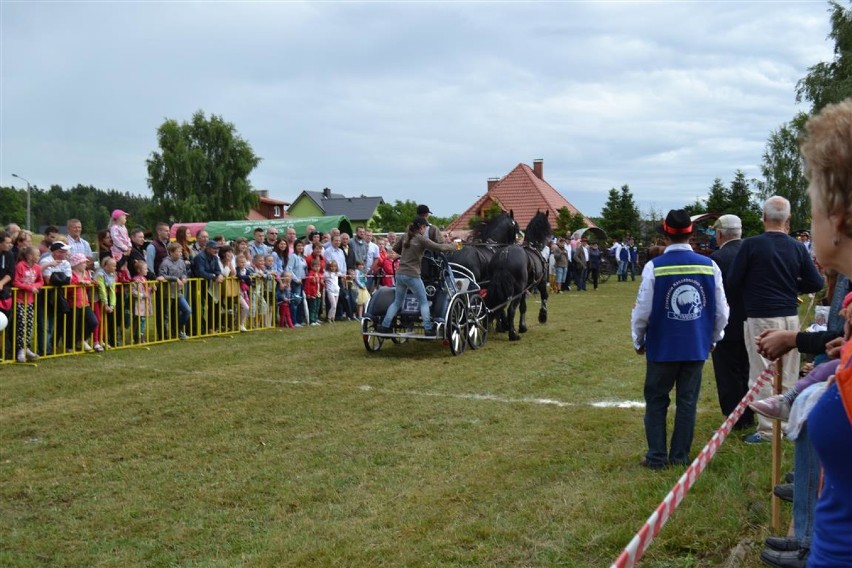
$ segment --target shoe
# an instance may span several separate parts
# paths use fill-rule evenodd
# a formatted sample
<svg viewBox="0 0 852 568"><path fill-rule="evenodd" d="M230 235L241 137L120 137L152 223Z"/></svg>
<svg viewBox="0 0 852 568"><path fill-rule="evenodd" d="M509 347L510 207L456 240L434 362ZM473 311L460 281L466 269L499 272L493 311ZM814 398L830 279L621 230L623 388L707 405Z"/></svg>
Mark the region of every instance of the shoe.
<svg viewBox="0 0 852 568"><path fill-rule="evenodd" d="M424 335L428 337L436 337L436 327L433 326L432 328L424 331Z"/></svg>
<svg viewBox="0 0 852 568"><path fill-rule="evenodd" d="M759 444L769 442L769 440L765 438L758 432L755 432L743 438L744 442L748 444Z"/></svg>
<svg viewBox="0 0 852 568"><path fill-rule="evenodd" d="M32 351L28 349L27 348L25 352L26 356L26 360L34 361L39 359L39 355Z"/></svg>
<svg viewBox="0 0 852 568"><path fill-rule="evenodd" d="M94 351L92 347L84 340L82 343L82 347L83 351L87 352L91 352Z"/></svg>
<svg viewBox="0 0 852 568"><path fill-rule="evenodd" d="M647 460L648 459L644 459L638 464L642 467L656 471L665 469L667 466L666 464L662 464L652 463Z"/></svg>
<svg viewBox="0 0 852 568"><path fill-rule="evenodd" d="M246 332L248 331L246 327L244 325L240 325L239 328L240 332Z"/></svg>
<svg viewBox="0 0 852 568"><path fill-rule="evenodd" d="M178 335L179 340L187 340L188 338L187 334L183 332L180 332Z"/></svg>
<svg viewBox="0 0 852 568"><path fill-rule="evenodd" d="M388 334L393 333L393 329L391 328L380 325L376 325L375 328L375 332L378 333Z"/></svg>
<svg viewBox="0 0 852 568"><path fill-rule="evenodd" d="M797 551L801 548L799 539L784 537L775 537L769 536L765 542L766 546L771 549L777 551L783 551L787 552L792 551Z"/></svg>
<svg viewBox="0 0 852 568"><path fill-rule="evenodd" d="M793 483L794 481L794 471L790 471L786 473L784 477L786 482L789 483Z"/></svg>
<svg viewBox="0 0 852 568"><path fill-rule="evenodd" d="M763 416L774 419L788 420L790 412L790 405L786 398L782 395L776 395L768 398L750 403L749 406L753 411Z"/></svg>
<svg viewBox="0 0 852 568"><path fill-rule="evenodd" d="M764 549L760 555L760 559L767 565L777 568L806 568L809 549L800 549L797 551L777 551L769 549Z"/></svg>
<svg viewBox="0 0 852 568"><path fill-rule="evenodd" d="M320 326L320 323L318 322L314 322L309 325L313 326Z"/></svg>
<svg viewBox="0 0 852 568"><path fill-rule="evenodd" d="M21 363L25 363L27 360L26 354L24 350L19 350L17 354L17 361Z"/></svg>
<svg viewBox="0 0 852 568"><path fill-rule="evenodd" d="M773 489L773 493L782 500L788 502L793 503L793 495L794 493L793 484L789 483L787 484L781 484L775 485Z"/></svg>
<svg viewBox="0 0 852 568"><path fill-rule="evenodd" d="M295 329L296 328L300 328L303 327L303 324L299 323L298 323L294 324Z"/></svg>
<svg viewBox="0 0 852 568"><path fill-rule="evenodd" d="M94 347L94 351L99 353L104 351L104 347L99 343L95 343Z"/></svg>

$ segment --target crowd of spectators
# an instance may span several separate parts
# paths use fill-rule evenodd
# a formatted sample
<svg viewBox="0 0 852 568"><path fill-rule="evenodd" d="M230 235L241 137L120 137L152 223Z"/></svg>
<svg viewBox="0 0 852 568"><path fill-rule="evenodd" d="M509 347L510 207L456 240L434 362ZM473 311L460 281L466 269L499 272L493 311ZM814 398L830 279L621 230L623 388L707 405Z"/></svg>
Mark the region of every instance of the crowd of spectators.
<svg viewBox="0 0 852 568"><path fill-rule="evenodd" d="M335 228L324 235L309 224L302 239L291 226L281 235L276 227L256 228L250 241L242 237L230 242L201 228L193 236L187 226L178 227L173 241L167 223L157 223L150 242L141 228L127 229L128 212L114 210L108 228L98 232L93 246L82 237L83 227L78 219L67 220L67 235L62 236L57 226L47 226L37 247L33 245L33 234L13 223L0 232L0 309L8 321L0 348L3 359L24 362L48 355L107 350L115 347L264 328L297 328L359 319L374 287L393 284L396 254L392 250L395 234L375 238L364 226L357 227L354 237Z"/></svg>

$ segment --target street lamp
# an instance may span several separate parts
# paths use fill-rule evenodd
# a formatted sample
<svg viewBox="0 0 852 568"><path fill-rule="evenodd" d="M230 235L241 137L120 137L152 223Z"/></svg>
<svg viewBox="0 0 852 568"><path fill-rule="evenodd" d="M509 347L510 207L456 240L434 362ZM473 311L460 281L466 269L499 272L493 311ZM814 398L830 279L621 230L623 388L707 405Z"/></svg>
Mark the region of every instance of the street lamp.
<svg viewBox="0 0 852 568"><path fill-rule="evenodd" d="M12 177L18 178L26 182L27 186L27 230L31 230L31 201L30 203L31 186L30 182L24 178L12 172Z"/></svg>

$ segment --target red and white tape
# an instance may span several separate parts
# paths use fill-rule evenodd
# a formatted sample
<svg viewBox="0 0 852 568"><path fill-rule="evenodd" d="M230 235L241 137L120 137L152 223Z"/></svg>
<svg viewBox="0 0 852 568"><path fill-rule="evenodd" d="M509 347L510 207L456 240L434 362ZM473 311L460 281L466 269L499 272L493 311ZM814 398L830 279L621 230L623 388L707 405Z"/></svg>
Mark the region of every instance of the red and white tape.
<svg viewBox="0 0 852 568"><path fill-rule="evenodd" d="M767 382L771 382L775 375L774 363L764 369L753 386L701 451L657 508L625 548L610 568L631 568L635 566L683 499L686 494L710 461L748 405L754 398L756 394Z"/></svg>

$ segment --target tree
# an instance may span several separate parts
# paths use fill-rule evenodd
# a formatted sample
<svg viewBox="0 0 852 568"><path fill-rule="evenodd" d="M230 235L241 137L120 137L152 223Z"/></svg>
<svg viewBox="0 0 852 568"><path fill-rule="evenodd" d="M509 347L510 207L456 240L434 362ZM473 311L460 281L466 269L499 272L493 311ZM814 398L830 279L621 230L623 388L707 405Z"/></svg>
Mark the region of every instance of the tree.
<svg viewBox="0 0 852 568"><path fill-rule="evenodd" d="M224 121L221 116L211 115L208 120L200 109L193 116L191 122L179 124L176 120L168 119L156 130L160 152L153 152L147 161L148 179L157 213L162 220L191 222L196 221L243 219L257 202L257 197L251 187L248 177L261 160L254 153L249 143L239 136L233 124Z"/></svg>
<svg viewBox="0 0 852 568"><path fill-rule="evenodd" d="M378 228L384 231L406 231L409 225L416 216L417 203L410 200L403 201L397 200L393 204L387 203L380 204L377 208L378 224Z"/></svg>
<svg viewBox="0 0 852 568"><path fill-rule="evenodd" d="M601 226L610 236L621 235L627 233L634 234L638 232L640 224L640 213L628 185L624 184L619 192L614 188L610 188L608 199L601 213Z"/></svg>
<svg viewBox="0 0 852 568"><path fill-rule="evenodd" d="M587 227L584 215L580 212L572 213L565 205L557 211L556 225L555 234L560 235L565 235L569 236L576 231Z"/></svg>
<svg viewBox="0 0 852 568"><path fill-rule="evenodd" d="M806 100L812 103L812 114L815 114L828 104L840 102L852 94L852 11L845 9L836 1L830 1L831 21L831 30L828 37L835 42L833 62L821 62L809 68L808 74L796 84L796 102Z"/></svg>
<svg viewBox="0 0 852 568"><path fill-rule="evenodd" d="M810 222L810 204L807 192L807 181L804 176L798 146L798 141L808 116L800 112L794 120L771 133L764 152L761 169L764 179L759 188L759 194L762 200L774 195L779 195L789 199L791 206L791 228L796 229L808 226Z"/></svg>

